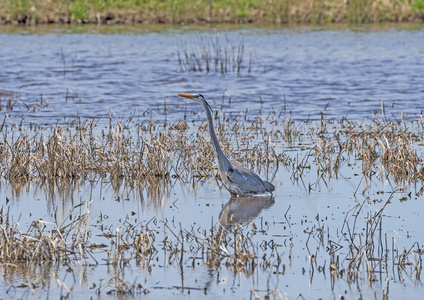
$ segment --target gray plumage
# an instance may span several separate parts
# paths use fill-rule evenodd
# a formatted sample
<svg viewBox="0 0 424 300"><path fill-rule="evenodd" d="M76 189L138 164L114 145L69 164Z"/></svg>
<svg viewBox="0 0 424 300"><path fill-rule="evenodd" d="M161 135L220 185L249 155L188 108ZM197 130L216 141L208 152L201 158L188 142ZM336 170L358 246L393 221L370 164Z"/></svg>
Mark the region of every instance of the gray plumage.
<svg viewBox="0 0 424 300"><path fill-rule="evenodd" d="M217 157L220 177L224 185L227 189L233 195L246 196L267 193L271 193L275 190L275 186L267 181L263 181L259 176L252 171L229 160L222 151L214 129L212 115L212 109L211 108L205 99L201 94L178 94L179 96L195 100L201 102L205 110L208 122L209 132Z"/></svg>

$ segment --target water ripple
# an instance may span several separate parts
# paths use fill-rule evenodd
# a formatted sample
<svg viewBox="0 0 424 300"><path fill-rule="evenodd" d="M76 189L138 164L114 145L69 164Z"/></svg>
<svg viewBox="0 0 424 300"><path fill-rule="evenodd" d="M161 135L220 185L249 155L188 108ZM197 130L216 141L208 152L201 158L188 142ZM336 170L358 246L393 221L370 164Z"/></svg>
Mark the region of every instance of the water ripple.
<svg viewBox="0 0 424 300"><path fill-rule="evenodd" d="M221 103L223 93L232 98L228 112L245 111L247 107L251 113L265 113L285 107L292 118L298 120L309 118L319 120L323 111L327 117L339 118L348 114L350 118L362 119L381 109L381 101L384 101L387 115L399 116L404 111L412 118L418 117L424 108L422 102L423 84L422 73L424 48L419 38L423 36L422 30L369 27L348 29L344 28L301 27L289 29L244 28L217 32L236 42L243 40L247 53L253 53L256 60L251 73L215 73L181 72L176 59L177 44L182 41L197 41L200 34L215 36L217 31L213 29L193 30L175 29L156 32L145 30L135 30L96 34L90 30L76 34L68 30L38 34L0 33L0 44L2 51L0 58L0 90L10 95L24 85L16 98L29 105L40 95L51 103L48 111L38 110L37 121L44 116L46 123L54 123L53 116L81 115L95 117L106 115L110 107L119 116L129 115L134 109L147 108L154 104L161 104L166 99L167 103L181 101L174 95L179 92L201 92L213 103ZM176 119L183 117L177 111L167 116ZM73 101L66 101L69 88L73 93ZM19 116L19 109L13 114Z"/></svg>

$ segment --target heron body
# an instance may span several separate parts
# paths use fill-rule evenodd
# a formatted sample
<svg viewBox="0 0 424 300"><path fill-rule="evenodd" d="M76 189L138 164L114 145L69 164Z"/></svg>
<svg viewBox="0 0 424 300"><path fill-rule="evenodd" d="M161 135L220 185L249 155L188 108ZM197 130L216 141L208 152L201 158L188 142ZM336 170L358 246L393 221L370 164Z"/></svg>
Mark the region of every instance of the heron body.
<svg viewBox="0 0 424 300"><path fill-rule="evenodd" d="M217 157L219 173L221 180L226 188L232 195L245 196L267 193L271 193L275 190L275 186L267 181L263 181L259 176L252 171L229 160L222 151L214 129L212 115L211 113L212 109L205 99L201 94L178 94L179 96L195 100L201 103L205 110L208 122L209 131L213 146Z"/></svg>

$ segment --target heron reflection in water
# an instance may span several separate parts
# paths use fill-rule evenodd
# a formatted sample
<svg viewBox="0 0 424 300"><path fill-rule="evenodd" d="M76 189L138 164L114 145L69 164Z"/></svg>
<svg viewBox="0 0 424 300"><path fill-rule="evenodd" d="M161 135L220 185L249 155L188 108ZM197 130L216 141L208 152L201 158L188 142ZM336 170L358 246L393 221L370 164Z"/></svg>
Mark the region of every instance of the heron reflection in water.
<svg viewBox="0 0 424 300"><path fill-rule="evenodd" d="M214 129L212 117L211 113L212 109L205 99L202 94L178 94L179 96L191 99L201 103L205 109L209 127L210 136L214 147L218 162L218 167L221 180L228 191L234 196L248 196L267 193L271 193L275 190L275 186L267 181L263 181L259 176L252 171L229 160L222 151Z"/></svg>
<svg viewBox="0 0 424 300"><path fill-rule="evenodd" d="M259 215L262 210L270 208L275 202L273 196L260 197L258 196L252 196L248 197L232 197L228 203L224 206L219 216L218 221L220 225L220 232L223 233L224 229L229 230L237 226L242 226L246 224L251 221Z"/></svg>

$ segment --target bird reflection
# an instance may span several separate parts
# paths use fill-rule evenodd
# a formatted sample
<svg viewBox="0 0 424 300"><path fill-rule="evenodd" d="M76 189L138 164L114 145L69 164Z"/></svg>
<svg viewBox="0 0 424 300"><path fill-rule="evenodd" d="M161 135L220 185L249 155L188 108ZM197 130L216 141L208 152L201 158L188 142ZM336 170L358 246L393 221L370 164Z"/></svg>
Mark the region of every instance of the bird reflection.
<svg viewBox="0 0 424 300"><path fill-rule="evenodd" d="M271 207L274 203L274 197L272 196L263 197L259 196L254 197L250 196L251 197L232 197L228 203L224 206L219 216L218 222L221 226L221 230L230 230L236 226L243 225L249 222L259 215L262 210Z"/></svg>

